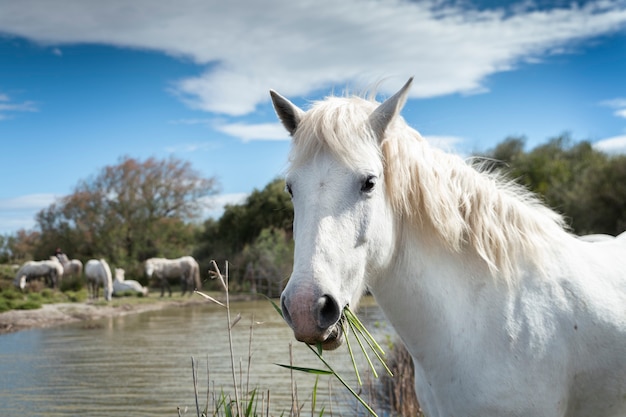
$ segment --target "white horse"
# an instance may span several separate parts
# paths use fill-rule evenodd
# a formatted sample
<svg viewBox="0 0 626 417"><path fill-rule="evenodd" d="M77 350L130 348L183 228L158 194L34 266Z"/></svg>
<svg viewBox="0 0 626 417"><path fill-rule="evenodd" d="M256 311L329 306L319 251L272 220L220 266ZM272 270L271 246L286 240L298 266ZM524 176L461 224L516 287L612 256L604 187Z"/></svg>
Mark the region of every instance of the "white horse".
<svg viewBox="0 0 626 417"><path fill-rule="evenodd" d="M61 254L57 256L51 256L49 260L58 260L61 264L63 268L63 276L66 277L73 276L77 277L81 277L83 269L83 264L80 260L76 259L69 259L66 254Z"/></svg>
<svg viewBox="0 0 626 417"><path fill-rule="evenodd" d="M584 242L564 230L564 220L523 189L492 174L478 172L459 157L434 149L399 116L412 80L382 104L358 98L327 98L305 112L272 90L271 94L276 113L293 138L285 189L291 193L295 211L294 228L295 251L293 272L281 298L283 313L298 340L330 349L338 347L343 337L340 324L344 307L355 308L365 289L369 289L410 352L415 366L415 388L426 416L536 416L549 417L626 416L626 244L624 238L592 243Z"/></svg>
<svg viewBox="0 0 626 417"><path fill-rule="evenodd" d="M107 262L103 259L98 260L94 259L90 259L85 265L84 271L88 286L90 299L98 299L100 286L103 287L105 301L110 301L112 297L113 287L112 277L110 268Z"/></svg>
<svg viewBox="0 0 626 417"><path fill-rule="evenodd" d="M125 270L121 268L115 268L115 276L113 282L113 294L121 294L127 292L136 292L141 294L145 296L148 294L148 288L141 285L138 281L134 280L125 280Z"/></svg>
<svg viewBox="0 0 626 417"><path fill-rule="evenodd" d="M44 278L49 286L56 289L60 284L63 274L63 267L59 261L55 258L50 260L34 261L27 261L17 271L14 281L14 285L24 290L28 282L34 279L40 278Z"/></svg>
<svg viewBox="0 0 626 417"><path fill-rule="evenodd" d="M171 298L172 292L168 280L175 278L179 278L181 283L181 290L183 296L188 290L191 295L195 289L200 289L201 287L199 268L197 261L191 256L185 256L183 257L174 259L158 258L151 258L145 261L145 272L148 278L157 278L161 287L161 298L164 294L165 288L167 288Z"/></svg>

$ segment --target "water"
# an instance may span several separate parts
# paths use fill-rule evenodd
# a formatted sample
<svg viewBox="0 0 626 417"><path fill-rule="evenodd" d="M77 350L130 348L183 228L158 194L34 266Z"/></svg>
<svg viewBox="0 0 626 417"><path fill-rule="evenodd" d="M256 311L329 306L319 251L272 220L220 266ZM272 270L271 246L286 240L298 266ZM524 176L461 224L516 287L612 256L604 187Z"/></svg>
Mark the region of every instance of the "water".
<svg viewBox="0 0 626 417"><path fill-rule="evenodd" d="M45 417L68 416L177 416L179 407L183 415L196 416L191 357L198 364L198 388L200 407L205 407L208 386L210 395L219 395L222 390L234 398L233 380L225 309L210 303L200 305L180 307L43 329L28 330L0 336L0 415L4 417L40 416ZM257 405L266 405L267 390L270 394L270 410L272 415L288 414L292 399L292 381L289 370L279 367L275 363L290 364L290 342L294 366L323 368L323 364L302 344L294 341L292 333L268 301L231 303L231 315L241 314L241 319L232 331L235 363L238 383L243 390L256 388L265 400ZM322 406L336 415L354 415L357 407L344 388L335 380L325 376L320 378L317 397L318 413ZM359 311L359 316L380 342L393 333L379 309L371 300L366 300ZM356 381L345 346L336 351L323 353L325 357L354 388ZM309 410L315 376L295 372L298 400ZM360 359L360 371L368 370Z"/></svg>

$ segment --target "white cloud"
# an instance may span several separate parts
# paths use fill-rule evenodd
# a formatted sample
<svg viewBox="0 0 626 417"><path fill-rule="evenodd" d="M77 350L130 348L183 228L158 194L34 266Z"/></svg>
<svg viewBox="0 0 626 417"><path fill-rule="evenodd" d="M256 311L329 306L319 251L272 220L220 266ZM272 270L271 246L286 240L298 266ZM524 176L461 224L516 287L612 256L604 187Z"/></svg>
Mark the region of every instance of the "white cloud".
<svg viewBox="0 0 626 417"><path fill-rule="evenodd" d="M626 98L614 98L616 99L606 100L600 103L601 105L615 109L616 109L613 114L618 117L626 118Z"/></svg>
<svg viewBox="0 0 626 417"><path fill-rule="evenodd" d="M3 213L15 210L29 209L38 210L45 208L55 202L58 196L51 194L32 194L6 199L0 199L0 213Z"/></svg>
<svg viewBox="0 0 626 417"><path fill-rule="evenodd" d="M223 194L207 197L205 199L205 204L207 208L202 214L202 218L208 218L219 219L223 214L226 205L238 205L244 203L249 194L247 193L236 193L232 194Z"/></svg>
<svg viewBox="0 0 626 417"><path fill-rule="evenodd" d="M599 141L594 144L594 148L609 154L622 154L626 155L626 134L621 136L617 136L604 139Z"/></svg>
<svg viewBox="0 0 626 417"><path fill-rule="evenodd" d="M620 107L626 108L626 98L616 98L614 99L606 100L600 103L601 105L613 108L622 108Z"/></svg>
<svg viewBox="0 0 626 417"><path fill-rule="evenodd" d="M35 219L36 214L41 210L48 207L58 199L58 196L51 194L33 194L5 199L0 199L0 234L11 234L16 232L21 229L31 230L36 224Z"/></svg>
<svg viewBox="0 0 626 417"><path fill-rule="evenodd" d="M179 120L174 120L170 121L171 124L178 125L208 125L212 123L212 121L208 119L177 119Z"/></svg>
<svg viewBox="0 0 626 417"><path fill-rule="evenodd" d="M423 135L424 139L428 141L432 145L447 152L458 152L458 147L466 140L462 138L455 136L428 135L427 135Z"/></svg>
<svg viewBox="0 0 626 417"><path fill-rule="evenodd" d="M291 138L281 123L265 123L257 124L233 123L231 124L225 124L216 126L216 129L231 136L241 139L245 142L253 140L288 140Z"/></svg>
<svg viewBox="0 0 626 417"><path fill-rule="evenodd" d="M37 104L31 101L16 102L12 100L10 96L6 94L0 93L0 121L10 119L14 117L15 113L26 112L38 112Z"/></svg>
<svg viewBox="0 0 626 417"><path fill-rule="evenodd" d="M209 151L217 149L219 147L215 143L211 142L202 142L200 143L194 143L178 144L174 146L169 146L165 148L165 151L169 153L191 153L199 151Z"/></svg>
<svg viewBox="0 0 626 417"><path fill-rule="evenodd" d="M96 43L153 50L192 60L202 68L199 75L176 81L174 90L189 106L206 111L234 115L243 115L254 111L257 105L268 100L268 89L273 88L290 97L308 95L316 90L339 85L362 87L359 83L390 78L398 81L383 83L383 93L390 93L412 74L416 77L411 92L412 97L430 97L454 93L468 94L486 91L485 80L492 74L513 69L522 63L538 62L547 55L571 52L578 42L623 29L626 24L626 8L623 1L602 0L564 8L533 9L526 6L492 10L470 10L460 2L383 0L379 1L349 0L338 2L331 0L270 0L265 2L204 0L158 1L153 0L85 2L70 0L3 0L0 18L0 32L24 37L53 46L81 43Z"/></svg>

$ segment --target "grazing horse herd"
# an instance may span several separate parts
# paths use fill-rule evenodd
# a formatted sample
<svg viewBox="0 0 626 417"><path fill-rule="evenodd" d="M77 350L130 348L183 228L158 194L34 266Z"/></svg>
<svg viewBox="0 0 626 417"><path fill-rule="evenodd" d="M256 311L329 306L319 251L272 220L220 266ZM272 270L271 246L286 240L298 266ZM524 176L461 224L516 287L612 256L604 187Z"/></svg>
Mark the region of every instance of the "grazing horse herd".
<svg viewBox="0 0 626 417"><path fill-rule="evenodd" d="M108 302L114 294L132 292L148 295L148 288L141 285L138 281L125 279L125 271L117 267L113 278L110 267L105 259L90 259L84 266L80 260L74 259L68 259L66 255L62 254L58 256L51 256L49 260L35 261L28 261L19 268L15 276L14 284L23 291L31 281L43 279L47 286L54 288L58 288L63 277L73 276L78 277L84 276L88 287L90 299L98 299L100 288L103 288L104 297ZM169 280L179 279L183 296L186 292L190 294L201 287L199 268L197 261L191 255L175 259L157 258L151 258L145 261L145 273L149 280L153 279L157 280L163 297L166 287L171 297L172 293Z"/></svg>

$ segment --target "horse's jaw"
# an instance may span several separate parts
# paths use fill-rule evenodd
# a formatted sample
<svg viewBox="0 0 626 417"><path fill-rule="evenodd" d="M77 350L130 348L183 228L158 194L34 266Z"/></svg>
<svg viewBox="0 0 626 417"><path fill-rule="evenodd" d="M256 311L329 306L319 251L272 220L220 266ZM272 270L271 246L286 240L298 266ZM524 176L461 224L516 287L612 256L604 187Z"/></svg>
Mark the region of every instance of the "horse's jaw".
<svg viewBox="0 0 626 417"><path fill-rule="evenodd" d="M343 344L344 338L343 325L339 321L331 330L327 338L320 344L323 350L334 350ZM343 322L343 315L341 320Z"/></svg>
<svg viewBox="0 0 626 417"><path fill-rule="evenodd" d="M325 350L335 350L343 344L344 340L344 333L342 324L339 321L338 323L323 331L318 335L312 336L299 333L293 328L296 340L314 346L318 346Z"/></svg>

